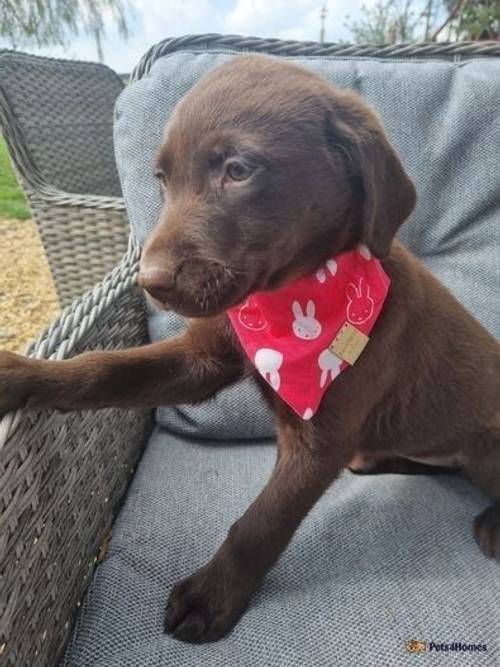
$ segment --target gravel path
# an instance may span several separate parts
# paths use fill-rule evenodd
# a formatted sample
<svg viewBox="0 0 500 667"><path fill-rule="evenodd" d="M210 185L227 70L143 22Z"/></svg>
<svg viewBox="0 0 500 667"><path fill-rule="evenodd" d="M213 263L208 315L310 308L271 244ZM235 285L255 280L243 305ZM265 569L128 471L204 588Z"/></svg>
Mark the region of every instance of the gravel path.
<svg viewBox="0 0 500 667"><path fill-rule="evenodd" d="M30 220L24 221L9 219L0 219L0 349L14 351L23 351L28 343L59 314L60 308L48 265L34 222Z"/></svg>

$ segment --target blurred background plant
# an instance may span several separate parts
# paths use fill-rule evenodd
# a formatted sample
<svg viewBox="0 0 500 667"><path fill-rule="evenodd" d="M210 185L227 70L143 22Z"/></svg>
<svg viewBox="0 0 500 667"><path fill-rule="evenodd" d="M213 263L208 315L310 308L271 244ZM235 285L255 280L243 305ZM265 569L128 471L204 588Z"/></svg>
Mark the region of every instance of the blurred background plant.
<svg viewBox="0 0 500 667"><path fill-rule="evenodd" d="M392 44L403 42L423 41L496 40L500 39L500 0L424 0L376 0L370 3L362 5L360 18L354 21L347 17L346 25L352 36L352 41L357 43Z"/></svg>
<svg viewBox="0 0 500 667"><path fill-rule="evenodd" d="M34 45L38 46L65 45L73 37L82 33L91 35L95 41L99 62L103 61L102 40L105 35L104 17L108 16L113 20L121 37L128 37L128 26L126 16L126 6L123 0L0 0L0 36L5 38L16 48Z"/></svg>
<svg viewBox="0 0 500 667"><path fill-rule="evenodd" d="M5 143L0 134L0 218L14 218L22 220L27 220L31 215L23 194L18 186L16 178L11 166Z"/></svg>
<svg viewBox="0 0 500 667"><path fill-rule="evenodd" d="M115 43L134 33L137 41L155 26L163 36L195 32L217 32L251 34L264 37L275 36L290 39L319 39L323 41L350 41L360 43L385 44L415 41L497 40L500 36L500 0L330 0L326 2L319 0L6 0L0 0L0 40L15 48L32 49L67 45L76 38L91 37L94 42L97 60L104 61L103 43L107 36L106 29L111 32ZM177 20L185 26L177 30ZM143 46L144 51L152 42Z"/></svg>
<svg viewBox="0 0 500 667"><path fill-rule="evenodd" d="M500 4L499 0L467 0L459 10L455 19L452 23L454 34L456 39L479 40L500 40ZM447 4L451 4L448 0Z"/></svg>

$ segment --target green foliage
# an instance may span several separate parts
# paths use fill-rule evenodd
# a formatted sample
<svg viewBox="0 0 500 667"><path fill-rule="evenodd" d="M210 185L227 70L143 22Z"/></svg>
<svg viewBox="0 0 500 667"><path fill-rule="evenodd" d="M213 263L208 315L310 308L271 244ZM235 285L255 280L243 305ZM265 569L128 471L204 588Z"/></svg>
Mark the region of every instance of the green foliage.
<svg viewBox="0 0 500 667"><path fill-rule="evenodd" d="M6 146L4 141L0 134L0 218L8 218L27 219L31 217L31 214L22 192L17 183L15 175L12 169Z"/></svg>
<svg viewBox="0 0 500 667"><path fill-rule="evenodd" d="M121 34L127 36L124 0L0 0L0 36L6 38L15 48L34 42L39 46L48 45L64 45L70 36L82 33L90 33L98 40L104 33L103 14L110 13L118 27Z"/></svg>
<svg viewBox="0 0 500 667"><path fill-rule="evenodd" d="M496 40L500 38L500 0L375 0L375 2L362 6L362 18L356 22L349 24L349 16L345 26L350 30L355 43L390 44L401 42L445 40L449 41L491 39Z"/></svg>
<svg viewBox="0 0 500 667"><path fill-rule="evenodd" d="M413 41L416 23L415 13L412 8L413 0L376 0L376 2L369 5L363 4L361 9L363 16L359 22L349 24L349 16L346 25L352 33L354 41L358 43L375 44L382 44L393 43L397 41Z"/></svg>
<svg viewBox="0 0 500 667"><path fill-rule="evenodd" d="M460 14L455 27L455 31L458 39L475 40L487 39L496 40L500 39L500 4L499 0L469 0L464 6Z"/></svg>

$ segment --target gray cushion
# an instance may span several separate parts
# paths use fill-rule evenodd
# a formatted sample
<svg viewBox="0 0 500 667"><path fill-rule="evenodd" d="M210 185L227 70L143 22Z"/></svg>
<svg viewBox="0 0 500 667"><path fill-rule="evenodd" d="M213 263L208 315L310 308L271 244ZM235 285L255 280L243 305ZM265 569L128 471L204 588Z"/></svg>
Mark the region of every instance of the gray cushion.
<svg viewBox="0 0 500 667"><path fill-rule="evenodd" d="M454 476L418 477L393 475L360 477L347 473L327 492L301 526L294 540L231 635L215 644L195 645L183 644L162 633L163 612L170 586L206 562L221 542L232 522L242 513L264 484L274 461L274 448L266 444L244 443L217 444L176 437L157 430L145 452L114 531L108 557L97 570L81 610L64 667L354 667L401 667L418 663L454 666L492 667L498 663L497 643L500 624L500 566L484 558L472 539L471 518L485 506L485 500L465 480ZM411 638L437 642L485 643L489 651L472 655L453 652L423 656L409 655L404 643Z"/></svg>
<svg viewBox="0 0 500 667"><path fill-rule="evenodd" d="M417 186L419 198L417 209L401 233L401 237L494 335L500 338L500 309L497 304L500 287L500 181L498 177L498 148L500 144L500 63L499 59L482 59L463 63L321 58L294 59L339 85L356 89L378 110L388 134ZM154 226L160 207L159 187L153 176L154 156L160 142L164 126L175 104L204 73L235 55L231 52L190 50L177 52L159 59L148 76L127 88L118 100L115 115L115 139L116 155L124 193L133 229L142 242ZM196 433L210 437L263 437L273 432L272 418L250 381L224 391L207 404L159 410L159 422L178 433ZM151 339L156 340L169 336L183 325L174 314L154 313L150 321Z"/></svg>

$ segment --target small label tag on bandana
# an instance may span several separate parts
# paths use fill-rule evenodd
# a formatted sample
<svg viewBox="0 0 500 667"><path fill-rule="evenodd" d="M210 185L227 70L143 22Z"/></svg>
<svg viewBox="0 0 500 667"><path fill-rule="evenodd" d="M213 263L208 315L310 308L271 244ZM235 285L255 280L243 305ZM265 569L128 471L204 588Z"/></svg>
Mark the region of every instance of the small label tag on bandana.
<svg viewBox="0 0 500 667"><path fill-rule="evenodd" d="M329 350L341 359L351 365L354 365L369 341L369 337L362 332L350 323L345 322L330 345Z"/></svg>

